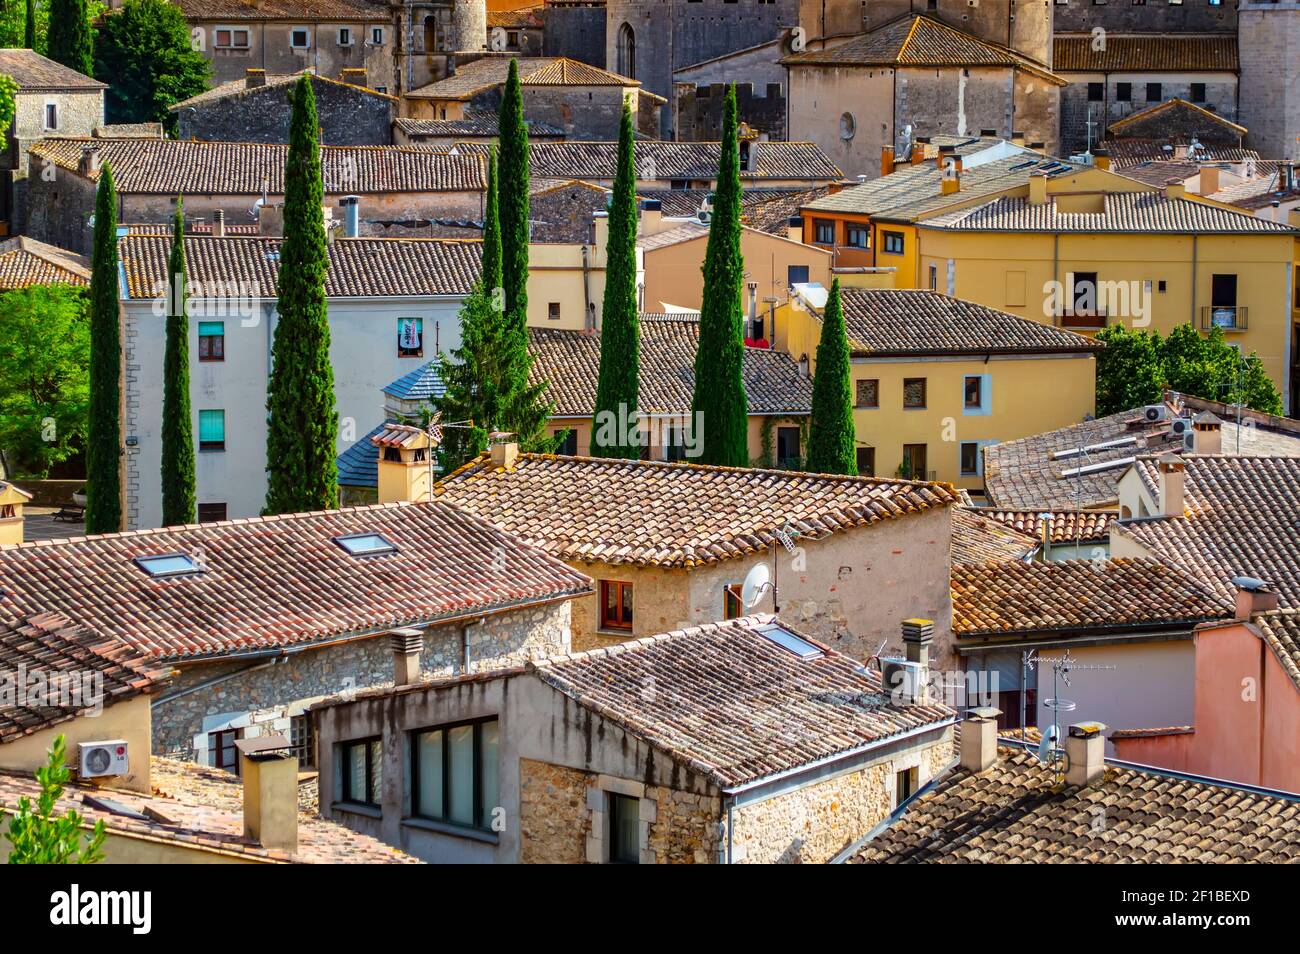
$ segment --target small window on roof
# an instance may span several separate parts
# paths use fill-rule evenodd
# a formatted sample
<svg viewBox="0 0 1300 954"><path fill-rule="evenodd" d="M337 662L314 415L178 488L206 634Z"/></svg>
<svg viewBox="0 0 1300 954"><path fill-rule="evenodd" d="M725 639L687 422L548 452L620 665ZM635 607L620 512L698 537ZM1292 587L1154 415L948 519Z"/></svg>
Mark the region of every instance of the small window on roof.
<svg viewBox="0 0 1300 954"><path fill-rule="evenodd" d="M801 659L809 659L821 657L825 654L821 649L781 627L774 625L757 630L758 633Z"/></svg>
<svg viewBox="0 0 1300 954"><path fill-rule="evenodd" d="M350 554L356 556L365 556L396 552L398 547L380 534L355 534L333 538L334 542Z"/></svg>
<svg viewBox="0 0 1300 954"><path fill-rule="evenodd" d="M202 573L203 569L195 559L187 554L177 553L139 557L134 558L134 562L147 573L154 577L166 577Z"/></svg>

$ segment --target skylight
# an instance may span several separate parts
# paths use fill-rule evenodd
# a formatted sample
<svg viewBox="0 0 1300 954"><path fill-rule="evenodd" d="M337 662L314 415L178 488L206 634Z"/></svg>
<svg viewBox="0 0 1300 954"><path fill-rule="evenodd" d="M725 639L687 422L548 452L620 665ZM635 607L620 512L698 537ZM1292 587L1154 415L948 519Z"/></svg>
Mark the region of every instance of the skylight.
<svg viewBox="0 0 1300 954"><path fill-rule="evenodd" d="M335 537L333 541L353 556L366 556L397 552L397 546L379 534L362 534Z"/></svg>
<svg viewBox="0 0 1300 954"><path fill-rule="evenodd" d="M1055 451L1051 454L1052 459L1062 459L1079 456L1090 451L1099 451L1137 444L1137 438L1130 436L1088 445L1081 448L1074 448Z"/></svg>
<svg viewBox="0 0 1300 954"><path fill-rule="evenodd" d="M149 575L157 578L203 573L203 569L194 558L189 555L181 553L173 553L133 558L134 562Z"/></svg>
<svg viewBox="0 0 1300 954"><path fill-rule="evenodd" d="M801 659L809 659L822 657L824 653L821 649L779 626L774 625L757 630L759 634Z"/></svg>
<svg viewBox="0 0 1300 954"><path fill-rule="evenodd" d="M1091 474L1126 467L1135 463L1136 457L1126 457L1107 461L1061 470L1061 477L1067 477Z"/></svg>

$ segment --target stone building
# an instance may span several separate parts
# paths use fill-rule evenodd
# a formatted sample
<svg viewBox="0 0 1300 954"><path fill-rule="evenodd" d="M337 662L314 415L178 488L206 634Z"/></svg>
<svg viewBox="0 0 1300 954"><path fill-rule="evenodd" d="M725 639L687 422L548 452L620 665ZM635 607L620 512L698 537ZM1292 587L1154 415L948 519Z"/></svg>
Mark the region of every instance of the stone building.
<svg viewBox="0 0 1300 954"><path fill-rule="evenodd" d="M153 752L234 770L236 740L274 734L290 736L301 763L314 761L305 707L320 698L395 681L391 643L419 656L419 669L434 677L497 668L569 651L570 599L591 590L591 581L564 564L451 507L428 503L357 508L41 542L0 549L0 571L6 580L6 602L19 619L52 611L177 673L152 702Z"/></svg>
<svg viewBox="0 0 1300 954"><path fill-rule="evenodd" d="M552 0L544 5L541 14L543 25L543 56L566 56L599 68L606 68L606 19L605 0Z"/></svg>
<svg viewBox="0 0 1300 954"><path fill-rule="evenodd" d="M1249 131L1245 144L1270 159L1300 159L1300 72L1296 69L1300 56L1300 0L1240 0L1238 7L1238 40L1241 52L1241 100L1238 114L1239 120Z"/></svg>
<svg viewBox="0 0 1300 954"><path fill-rule="evenodd" d="M526 56L544 55L544 39L545 23L543 17L544 6L540 3L535 7L523 7L510 10L491 10L487 12L488 49L499 52L509 52Z"/></svg>
<svg viewBox="0 0 1300 954"><path fill-rule="evenodd" d="M398 37L396 52L396 92L405 93L453 74L461 54L477 56L487 48L488 30L485 0L401 0L400 7L395 6L399 22L395 31Z"/></svg>
<svg viewBox="0 0 1300 954"><path fill-rule="evenodd" d="M738 120L767 139L780 140L786 139L786 71L779 61L785 53L787 42L780 40L773 40L750 48L730 53L678 69L673 76L673 127L677 138L684 141L715 140L721 137L723 109L728 84L735 84Z"/></svg>
<svg viewBox="0 0 1300 954"><path fill-rule="evenodd" d="M1134 3L1130 2L1097 3L1093 0L1054 0L1054 29L1059 33L1089 33L1098 27L1109 33L1147 33L1163 38L1169 34L1233 33L1237 30L1239 0L1187 0L1181 3L1161 2Z"/></svg>
<svg viewBox="0 0 1300 954"><path fill-rule="evenodd" d="M886 691L879 673L803 635L777 617L755 616L654 635L646 639L483 674L419 681L312 707L319 756L322 815L429 861L465 863L819 863L829 861L868 832L952 762L954 711L909 685ZM904 622L909 659L924 670L930 626L924 619ZM371 766L369 775L357 780L357 765Z"/></svg>
<svg viewBox="0 0 1300 954"><path fill-rule="evenodd" d="M321 144L336 146L388 145L394 140L392 123L397 114L397 98L366 87L366 70L345 71L338 80L309 73L269 75L261 69L248 69L246 77L231 81L171 106L171 111L177 115L178 138L217 141L287 143L292 112L288 105L291 91L302 75L310 75L318 116Z"/></svg>

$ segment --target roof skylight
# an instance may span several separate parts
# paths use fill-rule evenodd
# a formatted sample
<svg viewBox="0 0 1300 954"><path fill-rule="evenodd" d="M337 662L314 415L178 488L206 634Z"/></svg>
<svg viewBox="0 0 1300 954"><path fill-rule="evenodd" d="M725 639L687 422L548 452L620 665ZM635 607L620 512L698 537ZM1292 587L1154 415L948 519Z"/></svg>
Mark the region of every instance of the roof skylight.
<svg viewBox="0 0 1300 954"><path fill-rule="evenodd" d="M138 557L133 561L143 570L151 576L157 578L196 574L203 573L203 568L192 556L182 553L172 553Z"/></svg>
<svg viewBox="0 0 1300 954"><path fill-rule="evenodd" d="M397 552L397 546L380 534L368 533L362 533L335 537L333 541L353 556L369 556Z"/></svg>
<svg viewBox="0 0 1300 954"><path fill-rule="evenodd" d="M823 657L824 651L780 626L772 625L756 630L759 634L801 659L809 659Z"/></svg>

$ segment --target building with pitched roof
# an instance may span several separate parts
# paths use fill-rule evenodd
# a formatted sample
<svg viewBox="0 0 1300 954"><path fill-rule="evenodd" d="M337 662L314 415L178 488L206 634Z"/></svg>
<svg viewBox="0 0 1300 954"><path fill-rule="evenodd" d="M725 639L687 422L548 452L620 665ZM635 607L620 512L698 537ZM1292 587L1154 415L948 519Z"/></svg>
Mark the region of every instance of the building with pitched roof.
<svg viewBox="0 0 1300 954"><path fill-rule="evenodd" d="M951 761L953 710L927 697L888 691L879 674L779 618L766 614L661 633L631 642L528 663L524 667L460 679L419 681L348 700L326 700L313 709L321 756L321 813L429 861L504 863L814 863L827 861L939 773ZM382 766L383 791L353 785L349 776L360 751ZM914 653L924 659L925 621L914 622Z"/></svg>
<svg viewBox="0 0 1300 954"><path fill-rule="evenodd" d="M23 236L0 241L0 292L38 285L64 284L87 288L90 280L89 260L84 256Z"/></svg>
<svg viewBox="0 0 1300 954"><path fill-rule="evenodd" d="M500 137L497 113L483 113L467 110L463 118L452 120L413 119L399 116L393 123L393 141L400 145L422 145L445 151L458 142L474 142L493 143ZM564 129L539 121L526 119L530 142L540 140L561 140L565 138Z"/></svg>

